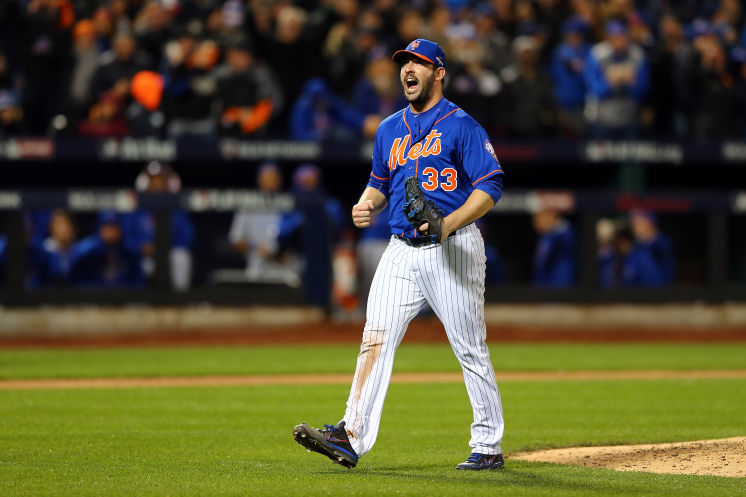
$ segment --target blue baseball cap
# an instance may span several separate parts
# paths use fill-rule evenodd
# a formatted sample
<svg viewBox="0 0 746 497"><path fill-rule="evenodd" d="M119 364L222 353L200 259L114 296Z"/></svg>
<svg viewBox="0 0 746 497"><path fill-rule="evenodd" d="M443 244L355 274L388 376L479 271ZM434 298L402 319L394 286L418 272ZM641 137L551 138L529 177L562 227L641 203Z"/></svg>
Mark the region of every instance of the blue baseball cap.
<svg viewBox="0 0 746 497"><path fill-rule="evenodd" d="M397 63L401 63L405 54L411 54L436 66L437 67L445 67L446 60L444 52L438 44L425 39L417 39L409 43L406 49L395 52L392 57L392 60Z"/></svg>
<svg viewBox="0 0 746 497"><path fill-rule="evenodd" d="M120 225L121 223L121 218L119 214L115 211L111 210L105 210L100 212L98 218L98 226L113 224Z"/></svg>
<svg viewBox="0 0 746 497"><path fill-rule="evenodd" d="M575 16L564 22L562 26L562 30L563 34L574 33L578 33L584 35L590 31L590 27L586 20L579 16Z"/></svg>
<svg viewBox="0 0 746 497"><path fill-rule="evenodd" d="M626 23L620 20L614 19L608 21L605 27L606 33L608 35L613 35L628 34L628 28Z"/></svg>

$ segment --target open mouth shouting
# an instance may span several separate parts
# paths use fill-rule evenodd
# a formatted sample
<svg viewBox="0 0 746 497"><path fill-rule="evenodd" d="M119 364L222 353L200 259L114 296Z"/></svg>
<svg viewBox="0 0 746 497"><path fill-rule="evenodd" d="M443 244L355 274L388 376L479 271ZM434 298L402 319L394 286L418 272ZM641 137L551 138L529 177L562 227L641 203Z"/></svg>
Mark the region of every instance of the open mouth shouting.
<svg viewBox="0 0 746 497"><path fill-rule="evenodd" d="M411 75L406 75L404 79L404 87L406 95L415 95L419 91L420 85L418 80L415 76Z"/></svg>

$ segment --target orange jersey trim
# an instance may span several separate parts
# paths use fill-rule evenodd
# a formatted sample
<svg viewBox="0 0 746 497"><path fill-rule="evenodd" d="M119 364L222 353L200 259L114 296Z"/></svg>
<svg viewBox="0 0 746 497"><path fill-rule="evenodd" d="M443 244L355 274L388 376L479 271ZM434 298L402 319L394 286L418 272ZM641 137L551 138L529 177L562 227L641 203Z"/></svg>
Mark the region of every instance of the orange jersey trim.
<svg viewBox="0 0 746 497"><path fill-rule="evenodd" d="M502 169L496 169L476 180L472 183L472 186L474 186L479 182L488 177L494 174L499 172L503 172Z"/></svg>
<svg viewBox="0 0 746 497"><path fill-rule="evenodd" d="M387 181L391 179L389 178L382 178L377 176L371 172L371 176L372 176L377 179L383 181Z"/></svg>
<svg viewBox="0 0 746 497"><path fill-rule="evenodd" d="M450 112L433 123L433 126L444 119L460 109L461 108L456 108Z"/></svg>
<svg viewBox="0 0 746 497"><path fill-rule="evenodd" d="M411 146L412 136L411 128L409 126L406 120L406 111L402 113L403 122L404 122L407 128L409 133L410 141L409 145Z"/></svg>

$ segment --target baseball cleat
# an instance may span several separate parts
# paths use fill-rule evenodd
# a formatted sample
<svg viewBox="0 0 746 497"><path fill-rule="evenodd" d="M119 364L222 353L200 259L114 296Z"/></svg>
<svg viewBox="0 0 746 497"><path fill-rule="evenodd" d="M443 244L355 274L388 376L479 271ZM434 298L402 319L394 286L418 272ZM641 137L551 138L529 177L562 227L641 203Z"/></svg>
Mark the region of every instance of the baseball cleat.
<svg viewBox="0 0 746 497"><path fill-rule="evenodd" d="M487 470L500 469L504 467L504 459L502 454L489 454L471 453L468 459L464 462L456 466L456 470Z"/></svg>
<svg viewBox="0 0 746 497"><path fill-rule="evenodd" d="M358 458L349 441L343 420L336 426L324 424L324 429L316 429L311 427L305 423L298 425L293 429L293 436L295 440L309 451L314 451L326 456L336 463L349 468L353 468L357 465Z"/></svg>

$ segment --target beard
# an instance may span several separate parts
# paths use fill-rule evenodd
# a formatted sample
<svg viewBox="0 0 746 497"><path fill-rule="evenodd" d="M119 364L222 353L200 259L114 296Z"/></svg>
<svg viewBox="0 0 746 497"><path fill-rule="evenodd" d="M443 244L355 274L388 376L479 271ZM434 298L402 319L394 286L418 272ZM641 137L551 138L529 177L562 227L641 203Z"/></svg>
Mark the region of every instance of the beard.
<svg viewBox="0 0 746 497"><path fill-rule="evenodd" d="M412 95L406 92L407 85L403 81L404 91L404 95L408 102L416 107L426 103L430 99L435 79L435 70L433 73L424 79L418 81L418 91Z"/></svg>

